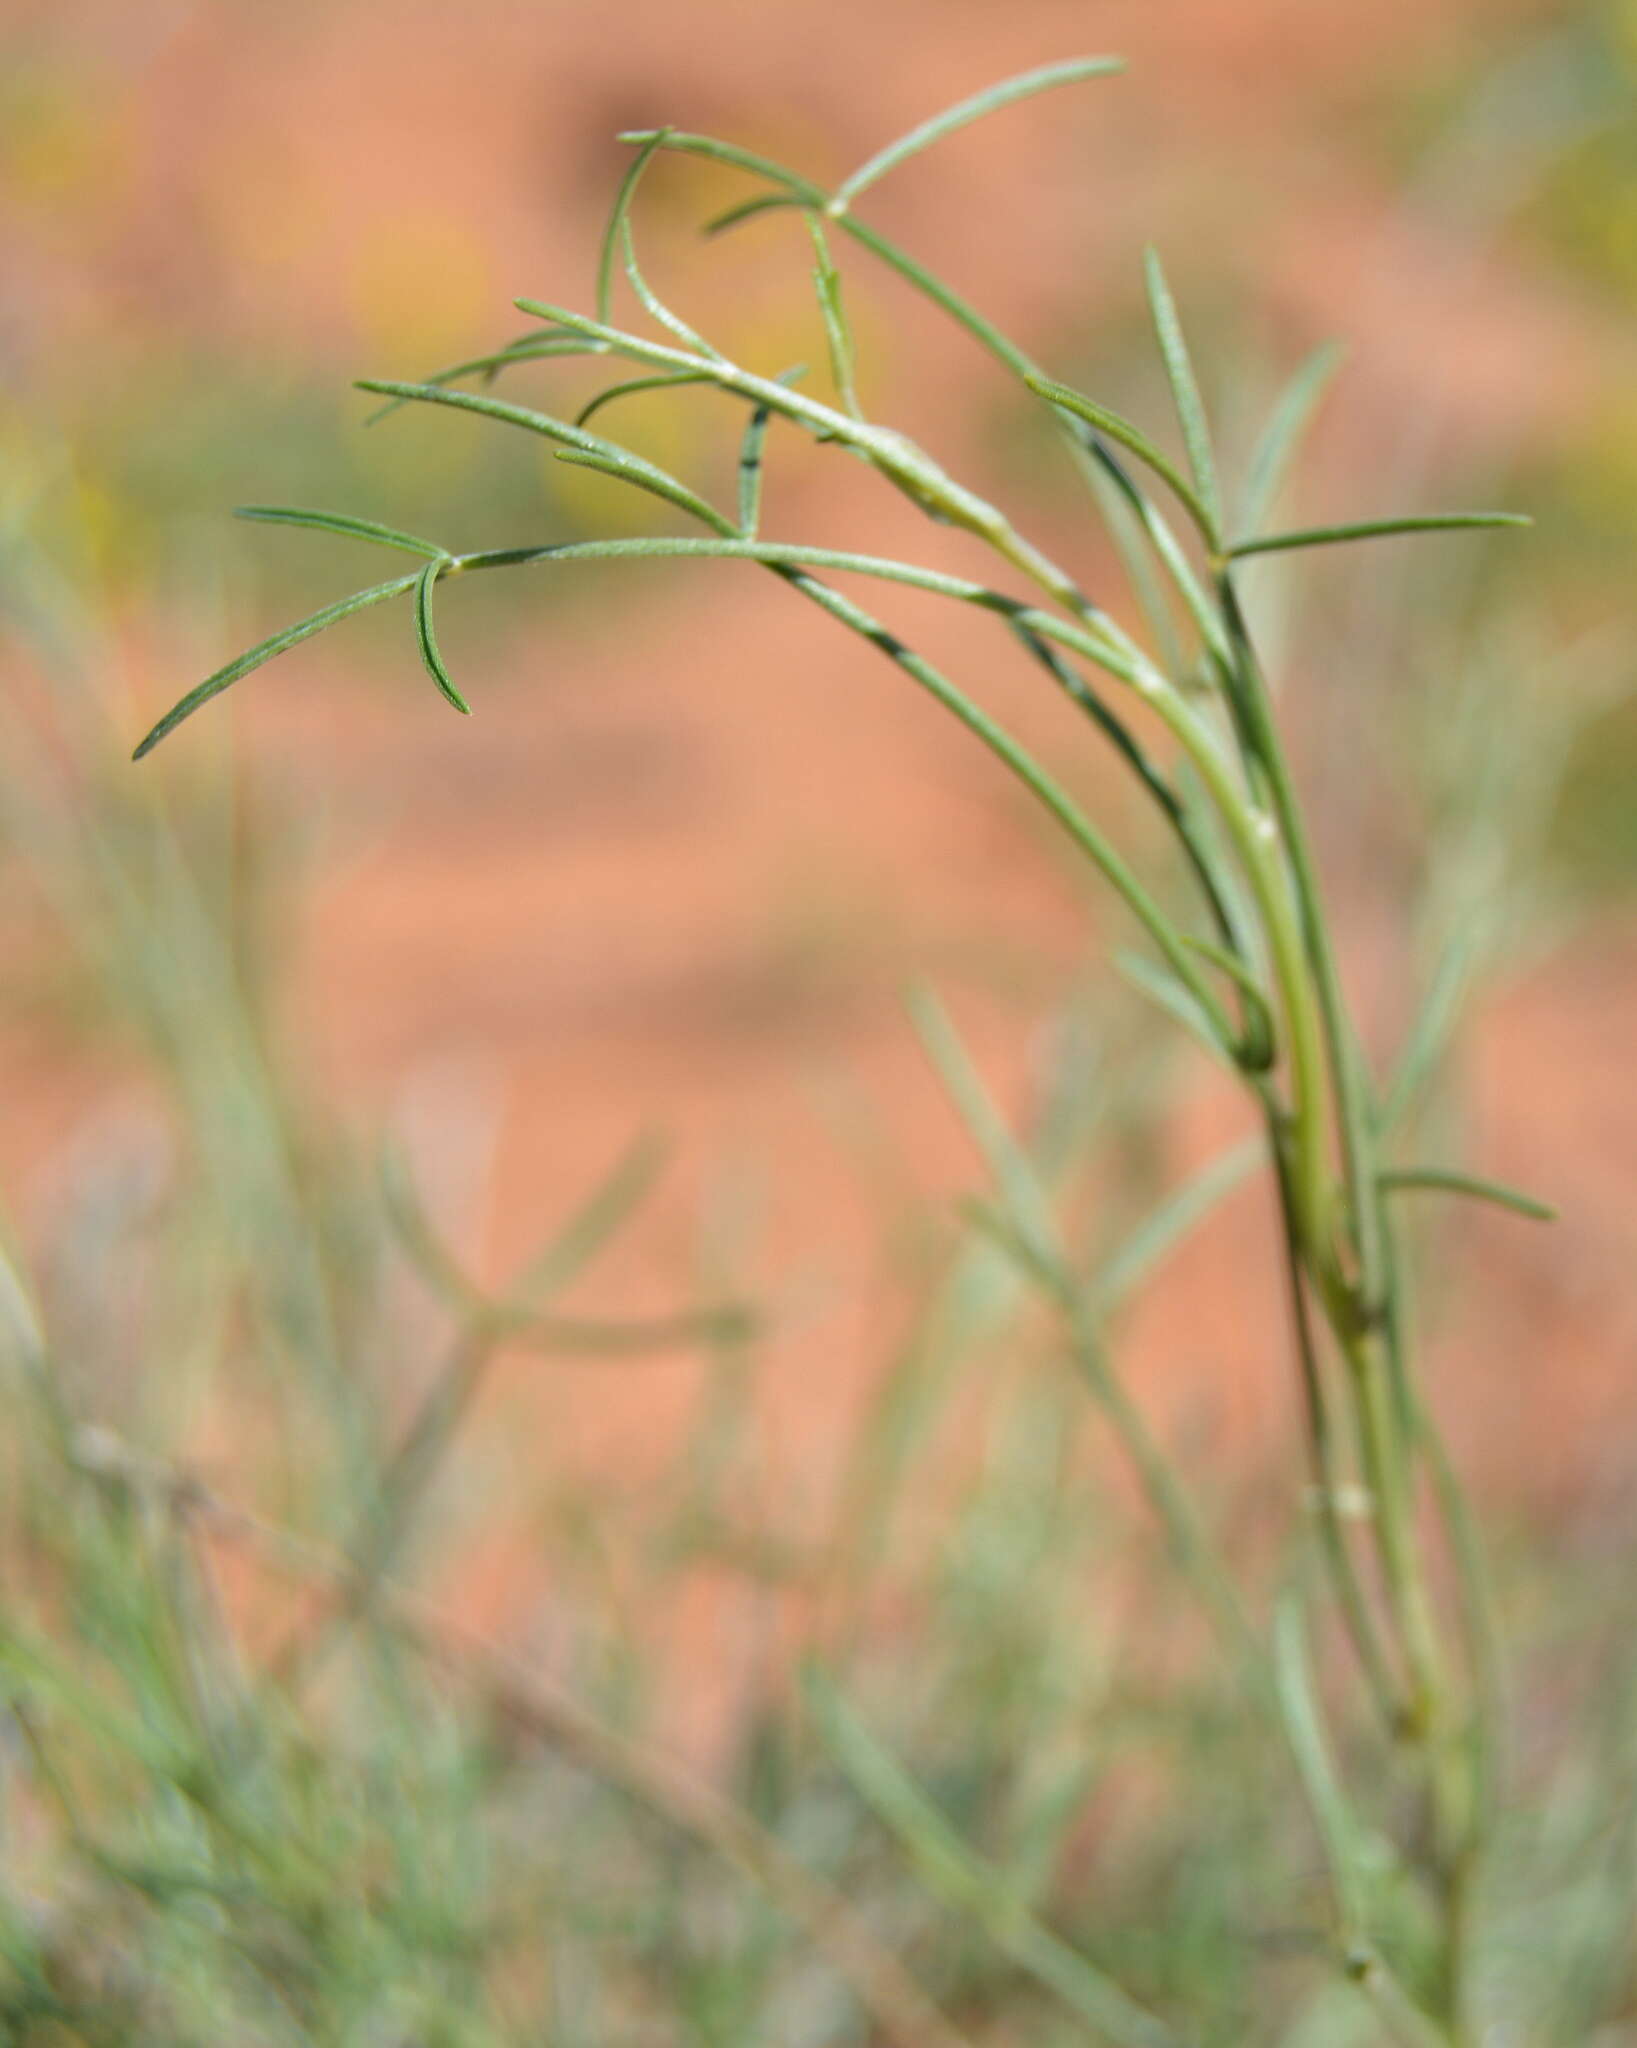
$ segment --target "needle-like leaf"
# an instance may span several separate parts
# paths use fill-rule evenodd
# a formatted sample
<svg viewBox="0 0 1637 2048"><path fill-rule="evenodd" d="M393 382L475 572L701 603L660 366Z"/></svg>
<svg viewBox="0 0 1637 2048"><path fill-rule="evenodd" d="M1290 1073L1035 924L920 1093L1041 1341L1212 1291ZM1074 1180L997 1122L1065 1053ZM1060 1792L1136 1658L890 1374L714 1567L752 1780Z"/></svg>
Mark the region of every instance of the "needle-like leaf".
<svg viewBox="0 0 1637 2048"><path fill-rule="evenodd" d="M691 489L666 473L639 461L571 448L561 448L556 451L556 460L578 467L588 468L630 484L682 509L723 535L736 535L738 530L734 524Z"/></svg>
<svg viewBox="0 0 1637 2048"><path fill-rule="evenodd" d="M703 233L708 237L713 237L729 230L747 220L773 211L788 210L803 206L806 202L791 193L781 192L761 195L735 205L710 219L704 226Z"/></svg>
<svg viewBox="0 0 1637 2048"><path fill-rule="evenodd" d="M1531 1220L1554 1221L1559 1213L1554 1207L1528 1194L1496 1181L1454 1170L1429 1167L1384 1168L1378 1176L1380 1186L1391 1191L1433 1191L1465 1196L1496 1205Z"/></svg>
<svg viewBox="0 0 1637 2048"><path fill-rule="evenodd" d="M442 556L429 562L417 581L415 596L415 618L418 644L424 664L440 692L458 712L470 716L470 707L455 685L447 670L436 640L433 617L433 591L438 577L448 565L448 557Z"/></svg>
<svg viewBox="0 0 1637 2048"><path fill-rule="evenodd" d="M676 372L626 380L606 389L591 399L576 416L573 424L583 427L601 410L611 403L642 393L715 381L702 372Z"/></svg>
<svg viewBox="0 0 1637 2048"><path fill-rule="evenodd" d="M828 241L817 213L809 212L806 218L815 253L814 283L827 341L832 378L844 409L856 420L863 417L856 390L854 344L844 308L840 275L835 268Z"/></svg>
<svg viewBox="0 0 1637 2048"><path fill-rule="evenodd" d="M424 385L403 384L386 380L361 380L359 388L412 401L472 412L524 428L560 444L586 465L620 477L686 509L724 536L735 536L735 526L674 476L630 451L559 418L481 394ZM461 557L463 567L473 565Z"/></svg>
<svg viewBox="0 0 1637 2048"><path fill-rule="evenodd" d="M141 760L196 710L257 668L296 645L361 610L412 591L420 579L418 572L350 595L271 636L219 670L189 691L152 727L134 751L133 759Z"/></svg>
<svg viewBox="0 0 1637 2048"><path fill-rule="evenodd" d="M1145 275L1151 311L1187 451L1198 500L1209 521L1208 539L1214 547L1221 528L1220 502L1209 431L1203 403L1174 302L1157 251L1150 247L1145 253Z"/></svg>
<svg viewBox="0 0 1637 2048"><path fill-rule="evenodd" d="M359 517L303 508L248 505L234 508L234 516L250 521L316 529L347 537L358 538L430 558L443 558L447 552L438 544Z"/></svg>
<svg viewBox="0 0 1637 2048"><path fill-rule="evenodd" d="M524 336L494 352L435 370L419 381L426 385L439 385L456 382L468 376L480 376L485 386L491 385L503 369L529 361L608 354L606 345L577 335L554 331ZM395 398L366 416L364 425L376 425L408 401Z"/></svg>
<svg viewBox="0 0 1637 2048"><path fill-rule="evenodd" d="M948 135L997 110L1060 85L1118 73L1125 68L1123 58L1100 56L1063 61L1031 70L977 94L936 115L876 153L838 187L830 207L838 216L858 195L899 164Z"/></svg>
<svg viewBox="0 0 1637 2048"><path fill-rule="evenodd" d="M637 262L629 220L621 220L623 265L627 278L640 302L651 318L683 343L686 348L718 363L725 360L718 350L660 299L648 283Z"/></svg>
<svg viewBox="0 0 1637 2048"><path fill-rule="evenodd" d="M1408 534L1511 527L1530 527L1534 522L1526 515L1501 512L1465 512L1439 515L1411 516L1302 530L1264 536L1239 542L1228 550L1231 560L1266 553Z"/></svg>
<svg viewBox="0 0 1637 2048"><path fill-rule="evenodd" d="M638 186L653 156L665 143L672 131L663 128L648 135L621 179L600 248L596 284L596 307L599 321L611 323L614 269L624 238L629 237L628 215Z"/></svg>

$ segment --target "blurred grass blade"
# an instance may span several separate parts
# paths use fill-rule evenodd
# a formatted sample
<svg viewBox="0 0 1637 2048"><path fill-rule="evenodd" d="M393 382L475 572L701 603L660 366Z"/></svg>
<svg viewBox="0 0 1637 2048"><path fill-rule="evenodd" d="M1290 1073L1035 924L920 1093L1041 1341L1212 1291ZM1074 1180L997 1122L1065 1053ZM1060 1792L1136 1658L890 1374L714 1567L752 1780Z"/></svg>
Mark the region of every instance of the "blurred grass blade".
<svg viewBox="0 0 1637 2048"><path fill-rule="evenodd" d="M1201 1005L1195 992L1148 957L1123 949L1114 955L1114 966L1140 992L1186 1030L1212 1058L1233 1068L1236 1064L1233 1041L1218 1030Z"/></svg>
<svg viewBox="0 0 1637 2048"><path fill-rule="evenodd" d="M438 577L448 565L448 557L441 557L428 563L417 582L415 596L415 618L418 643L423 662L440 692L457 711L470 716L470 707L450 677L437 643L433 618L433 591Z"/></svg>
<svg viewBox="0 0 1637 2048"><path fill-rule="evenodd" d="M1173 1247L1191 1233L1206 1215L1268 1158L1266 1139L1256 1135L1225 1151L1173 1190L1100 1266L1093 1286L1099 1306L1108 1310L1130 1296Z"/></svg>
<svg viewBox="0 0 1637 2048"><path fill-rule="evenodd" d="M1313 352L1297 371L1278 400L1250 460L1241 513L1245 531L1254 535L1260 530L1278 498L1298 445L1345 353L1338 344L1326 343Z"/></svg>
<svg viewBox="0 0 1637 2048"><path fill-rule="evenodd" d="M357 612L410 592L420 580L418 573L371 587L346 597L274 635L220 669L186 694L153 726L134 751L133 760L141 760L196 710L257 668L296 645Z"/></svg>
<svg viewBox="0 0 1637 2048"><path fill-rule="evenodd" d="M470 1280L433 1225L404 1158L395 1148L384 1149L378 1166L384 1211L402 1250L430 1289L463 1316L477 1320L536 1315L589 1266L646 1199L662 1166L666 1148L658 1138L644 1134L621 1155L604 1179L510 1282L505 1301L492 1297Z"/></svg>
<svg viewBox="0 0 1637 2048"><path fill-rule="evenodd" d="M1072 388L1032 371L1024 378L1030 389L1054 405L1127 448L1168 484L1189 512L1202 535L1214 546L1217 527L1210 511L1193 486L1144 433L1130 421Z"/></svg>
<svg viewBox="0 0 1637 2048"><path fill-rule="evenodd" d="M601 1183L597 1185L550 1240L516 1275L512 1286L523 1300L537 1300L552 1296L578 1277L625 1226L649 1195L666 1161L668 1147L664 1140L651 1132L639 1135L618 1158Z"/></svg>
<svg viewBox="0 0 1637 2048"><path fill-rule="evenodd" d="M16 1358L32 1375L46 1355L45 1339L38 1311L5 1235L0 1234L0 1363L9 1363Z"/></svg>
<svg viewBox="0 0 1637 2048"><path fill-rule="evenodd" d="M862 420L863 414L857 398L855 375L855 350L844 307L841 282L819 216L809 212L807 222L816 257L814 276L815 288L825 330L833 382L845 411L853 418Z"/></svg>
<svg viewBox="0 0 1637 2048"><path fill-rule="evenodd" d="M949 1906L970 1914L1011 1961L1118 2048L1182 2048L1177 2035L1100 1969L1031 1915L1018 1889L971 1850L940 1811L879 1742L833 1686L816 1668L809 1667L803 1680L806 1700L828 1752L863 1802L904 1848L928 1889Z"/></svg>
<svg viewBox="0 0 1637 2048"><path fill-rule="evenodd" d="M1297 1595L1288 1591L1278 1602L1273 1619L1272 1662L1275 1693L1296 1768L1322 1844L1341 1923L1342 1942L1351 1948L1366 1943L1369 1932L1369 1914L1362 1876L1363 1861L1358 1831L1332 1762L1311 1683L1303 1619Z"/></svg>
<svg viewBox="0 0 1637 2048"><path fill-rule="evenodd" d="M1055 1266L1059 1260L1057 1224L1033 1167L993 1099L948 1012L930 988L922 985L910 992L909 1009L916 1032L980 1158L1003 1199L1004 1208L1034 1258Z"/></svg>
<svg viewBox="0 0 1637 2048"><path fill-rule="evenodd" d="M1385 1094L1377 1122L1383 1131L1391 1129L1415 1103L1440 1061L1452 1037L1476 947L1469 936L1459 934L1442 955L1415 1018Z"/></svg>
<svg viewBox="0 0 1637 2048"><path fill-rule="evenodd" d="M372 541L407 552L437 559L445 558L447 551L437 544L363 518L303 508L256 505L234 507L234 516L249 521L318 529L339 535Z"/></svg>
<svg viewBox="0 0 1637 2048"><path fill-rule="evenodd" d="M1031 70L977 94L936 115L876 153L838 187L829 209L838 217L857 196L893 168L944 137L994 111L1057 86L1121 72L1125 60L1107 55L1069 60Z"/></svg>
<svg viewBox="0 0 1637 2048"><path fill-rule="evenodd" d="M1227 551L1231 560L1260 554L1400 535L1509 527L1526 529L1534 523L1527 515L1498 512L1473 512L1438 515L1412 516L1295 531L1264 536L1237 543Z"/></svg>
<svg viewBox="0 0 1637 2048"><path fill-rule="evenodd" d="M746 1303L726 1302L646 1316L616 1317L576 1316L554 1313L550 1306L629 1210L628 1190L620 1189L618 1206L612 1194L594 1232L577 1219L504 1294L489 1294L470 1279L436 1235L399 1161L384 1168L389 1214L407 1257L430 1289L456 1311L468 1336L553 1355L625 1356L702 1343L740 1340L756 1331L757 1319ZM578 1226L584 1233L583 1249L570 1235Z"/></svg>
<svg viewBox="0 0 1637 2048"><path fill-rule="evenodd" d="M1221 529L1220 499L1206 413L1176 308L1157 251L1151 247L1145 253L1145 277L1152 316L1183 435L1199 503L1209 519L1209 538L1214 548Z"/></svg>
<svg viewBox="0 0 1637 2048"><path fill-rule="evenodd" d="M1559 1213L1554 1207L1528 1194L1496 1181L1454 1170L1428 1167L1384 1168L1378 1176L1380 1186L1391 1191L1428 1191L1449 1193L1484 1201L1531 1220L1555 1221Z"/></svg>

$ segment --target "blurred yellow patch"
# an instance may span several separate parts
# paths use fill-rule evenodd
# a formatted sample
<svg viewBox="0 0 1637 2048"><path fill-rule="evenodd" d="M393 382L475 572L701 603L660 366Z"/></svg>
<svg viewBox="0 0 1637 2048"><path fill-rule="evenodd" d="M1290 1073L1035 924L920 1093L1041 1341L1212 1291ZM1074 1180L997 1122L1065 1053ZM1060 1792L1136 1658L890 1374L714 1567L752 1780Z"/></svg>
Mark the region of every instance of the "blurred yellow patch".
<svg viewBox="0 0 1637 2048"><path fill-rule="evenodd" d="M362 342L374 363L391 373L419 375L482 342L498 301L486 253L460 221L415 213L373 223L353 261L351 276L352 313Z"/></svg>
<svg viewBox="0 0 1637 2048"><path fill-rule="evenodd" d="M102 192L117 187L126 151L125 124L107 104L98 104L84 81L65 75L24 72L0 81L0 177L11 191L49 211L81 210Z"/></svg>
<svg viewBox="0 0 1637 2048"><path fill-rule="evenodd" d="M1608 13L1609 36L1621 65L1630 76L1637 78L1637 0L1612 0Z"/></svg>
<svg viewBox="0 0 1637 2048"><path fill-rule="evenodd" d="M1637 394L1615 398L1599 409L1588 430L1565 456L1562 479L1563 494L1575 512L1602 529L1637 529Z"/></svg>

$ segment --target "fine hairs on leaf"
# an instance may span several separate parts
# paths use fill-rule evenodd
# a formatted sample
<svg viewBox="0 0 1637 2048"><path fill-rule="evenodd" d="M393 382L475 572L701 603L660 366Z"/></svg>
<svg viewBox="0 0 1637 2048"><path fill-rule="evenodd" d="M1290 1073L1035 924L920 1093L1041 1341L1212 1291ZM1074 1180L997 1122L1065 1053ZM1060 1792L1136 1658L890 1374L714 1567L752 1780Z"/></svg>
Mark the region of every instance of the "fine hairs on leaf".
<svg viewBox="0 0 1637 2048"><path fill-rule="evenodd" d="M1238 580L1241 562L1352 541L1522 527L1516 512L1416 512L1267 530L1297 447L1336 361L1324 350L1299 367L1252 454L1244 490L1228 495L1200 382L1213 368L1154 250L1143 265L1155 339L1184 451L1042 368L987 315L858 212L880 179L985 115L1120 68L1094 56L1036 68L934 115L870 157L834 189L734 143L667 127L640 131L599 252L592 317L539 298L516 302L539 327L500 349L417 382L363 381L390 404L438 405L545 438L563 459L641 493L690 526L615 540L524 534L513 547L467 551L349 515L251 507L246 514L423 557L412 573L335 602L230 663L178 701L139 745L143 756L196 709L266 662L365 608L410 595L419 654L443 695L464 711L433 634L433 593L453 576L590 562L733 561L776 578L956 720L1042 811L1145 943L1118 964L1227 1073L1251 1133L1163 1200L1100 1267L1075 1241L1072 1215L999 1112L944 1012L924 997L915 1012L928 1051L977 1149L988 1185L966 1208L986 1265L1048 1310L1072 1368L1214 1628L1240 1711L1271 1736L1323 1848L1337 1984L1402 2040L1472 2048L1478 1964L1471 1924L1493 1833L1495 1697L1482 1556L1460 1488L1428 1417L1406 1269L1402 1196L1419 1190L1467 1196L1544 1218L1545 1205L1458 1167L1406 1165L1383 1156L1383 1140L1437 1055L1437 1019L1417 1033L1385 1106L1345 996L1334 929L1295 772ZM1203 1488L1125 1379L1105 1328L1111 1310L1229 1190L1256 1175L1268 1196L1267 1253L1288 1311L1291 1405L1309 1461L1287 1547L1292 1578L1271 1615L1257 1584L1240 1582ZM1143 616L1129 623L1092 598L1032 528L1028 508L999 503L859 404L857 351L834 251L846 237L954 324L1043 406L1126 561ZM790 209L805 215L835 403L733 357L661 302L637 264L632 218L643 182L678 153L746 178L751 189L708 225L716 232ZM1137 2048L1229 2035L1210 2014L1164 2014L1128 1984L1120 1954L1095 1963L1007 1893L983 1857L826 1679L813 1679L808 1704L857 1808L885 1827L941 1904L971 1916L1017 1968L1092 2033ZM817 464L844 452L988 566L979 575L766 533L765 477L773 422ZM462 1276L407 1198L399 1203L409 1251L468 1330L599 1352L743 1333L730 1306L629 1327L556 1319L522 1280L517 1301L489 1302ZM986 705L989 664L1008 653L1084 713L1075 737L1136 789L1167 840L1169 866L1123 843L1118 817L1083 797L1078 755L1048 767ZM691 407L702 389L733 408L720 468L734 477L731 515L701 486L586 427L639 392ZM970 635L960 674L935 664L850 593L857 580L919 592L1007 629ZM486 388L515 367L574 354L637 366L566 417L509 402ZM440 1449L474 1365L465 1360L421 1435ZM620 325L613 302L619 277L663 339ZM741 1846L740 1860L790 1894L787 1866ZM886 1969L899 2016L920 1997ZM1361 1753L1353 1732L1364 1720L1380 1747ZM938 2014L924 2038L953 2038Z"/></svg>

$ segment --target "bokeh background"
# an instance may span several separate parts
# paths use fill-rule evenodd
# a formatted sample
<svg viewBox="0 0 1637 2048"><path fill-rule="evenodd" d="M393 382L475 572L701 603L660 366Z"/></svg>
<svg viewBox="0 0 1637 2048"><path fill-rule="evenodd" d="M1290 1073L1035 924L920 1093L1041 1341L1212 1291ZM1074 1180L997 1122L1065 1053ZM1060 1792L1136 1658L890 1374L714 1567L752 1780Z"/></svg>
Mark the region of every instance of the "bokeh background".
<svg viewBox="0 0 1637 2048"><path fill-rule="evenodd" d="M1637 486L1637 10L1626 0L1171 0L589 3L9 4L0 11L0 838L0 1172L11 1234L99 1416L297 1513L316 1487L288 1362L268 1364L249 1278L291 1206L353 1203L385 1132L468 1271L498 1286L641 1132L665 1134L668 1169L641 1214L570 1298L587 1316L659 1314L690 1289L744 1292L762 1317L755 1359L497 1357L439 1484L437 1533L416 1568L476 1623L559 1649L566 1585L606 1600L605 1633L681 1675L668 1725L682 1746L708 1750L751 1685L742 1555L663 1573L629 1562L705 1426L740 1550L822 1523L975 1164L904 1011L906 986L936 985L1002 1100L1026 1116L1077 1029L1094 1039L1111 1183L1154 1186L1233 1137L1230 1094L1109 981L1106 952L1128 936L982 754L883 664L752 573L722 566L531 572L449 592L441 632L475 717L458 722L425 683L407 617L374 613L262 670L137 769L127 751L163 706L233 651L371 574L342 543L231 522L242 500L344 507L468 547L637 528L628 496L469 419L403 413L372 427L354 375L416 377L515 333L514 294L584 306L628 128L667 122L733 137L831 180L927 113L1006 73L1089 48L1125 53L1130 74L1013 108L906 166L869 199L874 215L1056 369L1143 419L1164 417L1140 296L1143 244L1166 254L1230 461L1300 357L1330 336L1349 348L1292 500L1309 520L1498 500L1536 515L1528 537L1362 549L1259 581L1360 1010L1384 1063L1452 936L1473 942L1440 1138L1562 1208L1551 1232L1484 1215L1441 1221L1427 1270L1434 1393L1503 1530L1611 1573L1628 1553L1636 1407L1637 724L1630 611ZM1166 1428L1248 1474L1291 1433L1275 1306L1256 1276L1267 1216L1251 1191L1228 1205L1121 1330L1132 1375ZM970 346L849 255L865 402L1019 505L1100 591L1119 575L1036 419ZM694 229L747 188L727 170L661 162L637 216L648 270L723 345L765 369L823 355L799 224L775 215L708 243ZM775 444L769 529L964 562L833 454ZM901 614L1077 786L1127 817L1105 764L1025 674L909 600ZM397 1414L427 1385L444 1307L384 1283L371 1296L370 1383ZM720 476L732 433L722 409L672 400L631 405L629 434L670 466ZM803 1629L810 1602L767 1570L753 1640ZM978 1394L948 1443L984 1442Z"/></svg>

